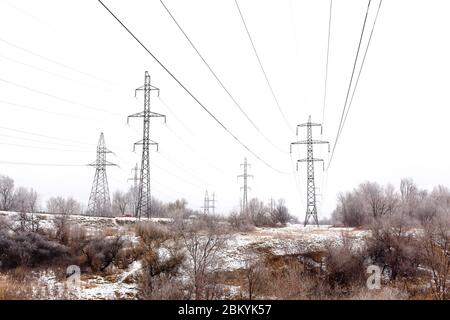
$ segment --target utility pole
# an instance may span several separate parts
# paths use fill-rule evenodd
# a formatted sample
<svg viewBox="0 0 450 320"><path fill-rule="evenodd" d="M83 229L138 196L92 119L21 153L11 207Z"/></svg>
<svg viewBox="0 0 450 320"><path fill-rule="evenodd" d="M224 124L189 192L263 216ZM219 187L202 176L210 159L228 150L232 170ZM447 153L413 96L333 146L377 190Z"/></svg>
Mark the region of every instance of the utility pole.
<svg viewBox="0 0 450 320"><path fill-rule="evenodd" d="M129 181L133 181L133 187L132 191L133 201L133 208L132 208L134 216L137 217L137 209L138 189L138 183L140 180L140 179L138 175L140 169L139 168L137 162L135 166L131 171L135 175L131 178L126 179Z"/></svg>
<svg viewBox="0 0 450 320"><path fill-rule="evenodd" d="M241 201L241 214L247 212L248 208L248 190L251 189L248 185L248 178L253 178L253 175L249 175L248 172L248 168L252 167L251 166L247 161L247 160L246 156L244 159L244 163L240 165L242 169L243 166L243 174L237 176L239 180L239 178L243 178L243 186L240 187L241 190L243 190L243 193Z"/></svg>
<svg viewBox="0 0 450 320"><path fill-rule="evenodd" d="M112 153L106 146L103 132L102 132L99 139L97 147L97 153L95 163L88 164L96 168L92 187L89 199L87 213L94 216L106 216L110 215L111 211L111 206L109 190L106 172L106 166L116 166L116 165L106 160L106 153Z"/></svg>
<svg viewBox="0 0 450 320"><path fill-rule="evenodd" d="M330 152L330 147L329 142L320 140L313 140L313 136L312 127L316 126L320 126L322 132L322 125L317 123L311 123L311 116L309 116L308 121L309 122L298 125L297 124L296 133L298 137L298 127L307 127L307 140L292 142L290 146L290 151L292 154L292 146L298 144L307 146L307 158L303 159L297 160L297 172L298 170L298 162L306 162L307 166L307 194L306 215L304 223L305 227L308 223L311 216L317 226L319 225L318 220L317 214L316 197L316 192L314 176L314 163L320 161L323 163L323 171L324 169L324 160L322 159L314 158L313 153L313 144L328 144L328 152Z"/></svg>
<svg viewBox="0 0 450 320"><path fill-rule="evenodd" d="M158 151L158 144L150 139L150 117L163 117L166 121L166 116L158 113L152 112L150 108L150 103L151 91L157 90L159 95L159 89L151 85L151 79L149 74L146 70L145 75L145 81L143 86L136 89L135 94L136 95L138 91L144 91L144 111L128 116L127 121L128 124L129 118L135 117L143 118L143 139L135 143L133 147L133 152L136 145L142 145L142 153L140 173L139 187L137 200L136 215L138 219L143 215L150 219L152 212L152 203L150 183L150 152L149 147L152 145L156 145Z"/></svg>

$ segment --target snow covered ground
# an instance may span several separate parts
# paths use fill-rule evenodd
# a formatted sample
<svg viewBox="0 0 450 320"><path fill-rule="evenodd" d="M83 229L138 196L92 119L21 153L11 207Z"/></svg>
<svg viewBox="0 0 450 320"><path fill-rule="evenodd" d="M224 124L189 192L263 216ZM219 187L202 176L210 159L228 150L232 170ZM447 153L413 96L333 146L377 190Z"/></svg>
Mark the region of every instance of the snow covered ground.
<svg viewBox="0 0 450 320"><path fill-rule="evenodd" d="M318 227L314 226L304 226L300 224L289 224L285 227L281 228L258 228L250 232L237 233L231 234L227 242L224 255L225 269L230 270L244 268L249 250L262 250L270 253L274 255L285 255L302 254L324 250L326 246L337 246L342 244L342 235L346 233L352 240L352 245L356 248L360 246L363 242L363 238L369 233L365 230L356 230L352 228L336 228L329 226L322 226Z"/></svg>
<svg viewBox="0 0 450 320"><path fill-rule="evenodd" d="M224 271L232 271L246 267L246 260L251 252L265 252L275 255L294 255L322 251L328 246L336 246L342 243L342 237L345 233L352 241L352 245L357 249L363 242L364 237L368 235L368 231L349 228L339 228L328 226L304 226L300 224L289 224L285 227L279 228L259 228L246 232L235 232L228 235L222 258L223 262L221 266ZM139 274L141 267L140 262L135 262L126 270L118 270L113 274L104 276L100 275L88 275L82 274L80 280L80 286L77 290L65 293L64 298L75 299L136 299L138 288L133 276ZM135 218L126 217L116 218L79 216L71 216L69 221L84 227L93 233L108 229L123 233L129 225L136 222ZM40 283L44 283L49 292L56 298L62 298L56 292L62 292L60 287L64 285L65 280L58 279L52 271L48 271L35 275ZM48 214L35 214L41 220L40 227L50 229L54 227L53 219L56 215ZM17 224L19 213L0 212L0 218L4 218ZM128 230L125 235L132 242L137 242L138 238ZM151 221L166 224L173 221L169 219L156 218Z"/></svg>

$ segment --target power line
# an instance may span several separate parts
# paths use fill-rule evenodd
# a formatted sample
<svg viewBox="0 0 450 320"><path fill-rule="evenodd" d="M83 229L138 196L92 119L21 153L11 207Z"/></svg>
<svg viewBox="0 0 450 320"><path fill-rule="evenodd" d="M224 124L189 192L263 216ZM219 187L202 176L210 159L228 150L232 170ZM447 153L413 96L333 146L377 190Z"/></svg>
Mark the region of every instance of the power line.
<svg viewBox="0 0 450 320"><path fill-rule="evenodd" d="M359 81L363 67L367 54L371 41L374 30L378 16L381 7L382 1L383 0L380 0L379 4L371 31L368 41L368 43L366 47L361 65L352 93L350 100L344 119L341 131L341 133L347 119L348 114L352 104L356 89L359 82Z"/></svg>
<svg viewBox="0 0 450 320"><path fill-rule="evenodd" d="M371 3L371 0L369 0L368 3L363 24L357 50L353 66L351 76L349 83L345 101L342 112L338 129L332 151L330 159L330 162L328 163L327 170L328 170L331 164L334 154L337 143L340 136L341 131L349 96L357 63L360 51L360 49L364 33L368 15Z"/></svg>
<svg viewBox="0 0 450 320"><path fill-rule="evenodd" d="M41 140L33 139L22 137L15 136L9 135L0 134L1 137L11 138L12 139L23 140L28 141L41 143L46 144L58 145L67 147L71 147L80 148L80 146L71 144L66 144L54 142L45 141Z"/></svg>
<svg viewBox="0 0 450 320"><path fill-rule="evenodd" d="M58 167L87 167L86 165L82 164L63 164L43 163L39 163L25 162L5 161L1 161L0 159L0 163L2 164L13 165L35 166L39 166Z"/></svg>
<svg viewBox="0 0 450 320"><path fill-rule="evenodd" d="M49 58L18 45L4 39L0 38L0 42L2 42L10 46L22 51L46 61L50 62L61 67L63 67L70 70L75 72L92 78L110 84L115 84L112 82L81 70L75 68L68 65Z"/></svg>
<svg viewBox="0 0 450 320"><path fill-rule="evenodd" d="M8 101L2 100L0 100L0 103L12 106L30 110L51 114L59 116L66 117L74 119L76 118L82 120L94 121L98 123L99 120L97 119L82 117L74 115L63 113L47 110L35 107ZM120 122L113 122L118 124ZM111 122L113 121L109 121L107 122ZM122 124L121 121L120 124Z"/></svg>
<svg viewBox="0 0 450 320"><path fill-rule="evenodd" d="M194 44L181 26L164 3L162 0L160 2L179 29L200 58L223 89L236 106L244 116L248 120L255 130L257 130L262 137L270 144L279 151L283 153L287 154L287 152L281 149L276 145L264 134L250 117L244 110L218 76L207 61L205 59Z"/></svg>
<svg viewBox="0 0 450 320"><path fill-rule="evenodd" d="M328 31L327 42L326 63L325 71L324 90L323 106L322 111L322 122L320 123L324 124L325 118L325 114L326 102L327 94L328 76L329 58L330 40L331 32L332 12L332 8L333 0L330 0L329 12Z"/></svg>
<svg viewBox="0 0 450 320"><path fill-rule="evenodd" d="M250 33L239 5L237 0L235 0L235 3L237 7L240 16L247 34L258 62L267 84L279 111L288 127L292 132L294 131L291 126L284 113L281 107L273 89L270 82L258 53L257 50Z"/></svg>
<svg viewBox="0 0 450 320"><path fill-rule="evenodd" d="M0 81L19 88L36 93L42 95L61 101L71 104L83 107L89 109L104 113L108 113L113 115L117 115L121 116L121 114L102 109L98 108L82 103L74 101L61 97L42 91L35 89L4 79L0 78Z"/></svg>
<svg viewBox="0 0 450 320"><path fill-rule="evenodd" d="M0 142L0 145L4 145L16 147L32 149L47 150L59 151L68 152L92 152L89 150L73 150L57 148L41 147L28 145L14 144L15 143Z"/></svg>
<svg viewBox="0 0 450 320"><path fill-rule="evenodd" d="M0 129L26 134L34 136L36 136L51 139L62 141L64 141L81 144L92 146L96 144L94 144L88 143L80 141L69 139L40 134L28 131L21 130L7 127L1 126L0 125Z"/></svg>
<svg viewBox="0 0 450 320"><path fill-rule="evenodd" d="M98 0L99 2L115 19L142 47L179 85L202 107L223 129L237 142L245 149L261 162L273 170L281 174L289 174L275 168L268 163L252 150L245 144L226 127L206 106L201 102L198 99L187 87L183 85L179 79L143 44L122 22L101 0Z"/></svg>

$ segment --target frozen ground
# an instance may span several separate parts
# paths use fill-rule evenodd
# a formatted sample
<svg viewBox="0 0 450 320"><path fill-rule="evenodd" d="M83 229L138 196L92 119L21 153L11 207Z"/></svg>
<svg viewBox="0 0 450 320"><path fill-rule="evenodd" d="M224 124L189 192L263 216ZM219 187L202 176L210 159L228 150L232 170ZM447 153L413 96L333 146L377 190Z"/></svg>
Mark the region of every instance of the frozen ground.
<svg viewBox="0 0 450 320"><path fill-rule="evenodd" d="M363 242L363 238L368 234L368 230L359 230L351 228L337 228L329 226L310 226L304 227L300 224L290 224L282 228L257 228L248 232L238 232L229 234L222 258L223 262L222 266L224 270L231 271L245 267L249 252L261 251L277 255L290 255L321 251L327 246L335 246L342 243L342 235L346 234L352 241L353 248L358 248ZM140 262L135 262L125 271L119 271L113 275L106 276L94 275L81 275L80 289L72 293L68 298L85 299L132 299L136 297L137 291L137 286L130 275L137 275L141 267ZM134 223L136 219L127 217L121 218L91 217L85 216L71 216L70 221L86 228L93 233L108 229L123 231L124 226ZM55 292L59 290L61 283L50 270L49 272L37 275L41 283L47 283L50 292ZM41 228L53 228L53 221L54 215L48 214L36 214L41 221ZM2 217L17 224L18 213L8 213L0 211L0 218ZM173 220L160 218L151 220L160 223L169 223ZM127 234L134 243L138 240L135 235Z"/></svg>

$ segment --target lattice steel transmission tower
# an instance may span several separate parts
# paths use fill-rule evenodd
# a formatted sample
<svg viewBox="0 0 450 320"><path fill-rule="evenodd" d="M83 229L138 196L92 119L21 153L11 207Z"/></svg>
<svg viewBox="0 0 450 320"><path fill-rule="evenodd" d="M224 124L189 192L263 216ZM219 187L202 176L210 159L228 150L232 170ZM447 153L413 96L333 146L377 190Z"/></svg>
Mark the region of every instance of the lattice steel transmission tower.
<svg viewBox="0 0 450 320"><path fill-rule="evenodd" d="M290 151L292 154L292 145L303 144L307 146L307 158L297 160L297 172L298 170L298 162L306 162L307 166L307 192L306 215L304 225L305 227L308 223L311 216L317 226L319 225L318 220L317 214L316 197L316 190L314 176L314 163L320 161L323 163L323 171L324 169L324 159L314 158L313 153L313 144L328 144L328 152L330 152L330 146L329 142L320 140L313 140L313 132L312 128L315 126L320 126L322 131L322 125L318 123L311 123L311 116L309 116L308 121L309 122L298 125L297 124L296 133L298 137L298 127L306 127L307 131L307 140L292 142L290 146Z"/></svg>
<svg viewBox="0 0 450 320"><path fill-rule="evenodd" d="M243 186L239 187L241 188L239 189L243 191L243 193L241 201L241 213L247 212L248 208L248 190L251 189L248 185L248 178L253 178L253 175L248 175L248 169L252 166L247 162L247 158L245 156L244 161L244 163L240 165L243 169L243 173L242 174L237 176L239 180L239 178L243 178Z"/></svg>
<svg viewBox="0 0 450 320"><path fill-rule="evenodd" d="M156 145L158 149L158 144L150 139L150 118L155 117L163 117L166 121L166 116L158 113L152 112L150 108L150 103L151 91L157 90L159 95L159 89L151 85L151 79L149 74L146 70L145 75L145 80L144 85L135 90L135 96L139 90L144 92L144 111L128 116L127 120L127 124L130 118L134 117L143 118L143 139L134 144L133 149L134 151L136 145L142 145L142 155L141 162L139 186L136 213L138 220L143 215L150 219L152 212L152 203L150 181L150 145Z"/></svg>
<svg viewBox="0 0 450 320"><path fill-rule="evenodd" d="M89 199L87 213L91 215L98 216L106 216L110 215L111 211L111 206L109 190L106 172L106 166L116 166L116 165L106 160L106 153L112 153L106 146L103 133L101 133L97 147L97 154L95 163L88 164L96 169L95 173L92 187Z"/></svg>
<svg viewBox="0 0 450 320"><path fill-rule="evenodd" d="M215 214L215 207L216 209L215 202L217 201L215 198L215 193L212 194L212 199L210 199L208 194L208 190L206 190L204 198L204 203L203 207L201 207L203 210L205 215L209 214L212 211L213 214Z"/></svg>
<svg viewBox="0 0 450 320"><path fill-rule="evenodd" d="M132 193L133 199L133 204L132 211L136 218L137 216L137 210L138 191L139 191L138 184L139 180L140 182L139 173L139 169L140 171L138 164L136 163L135 167L131 170L134 175L133 177L126 179L129 181L133 181Z"/></svg>

